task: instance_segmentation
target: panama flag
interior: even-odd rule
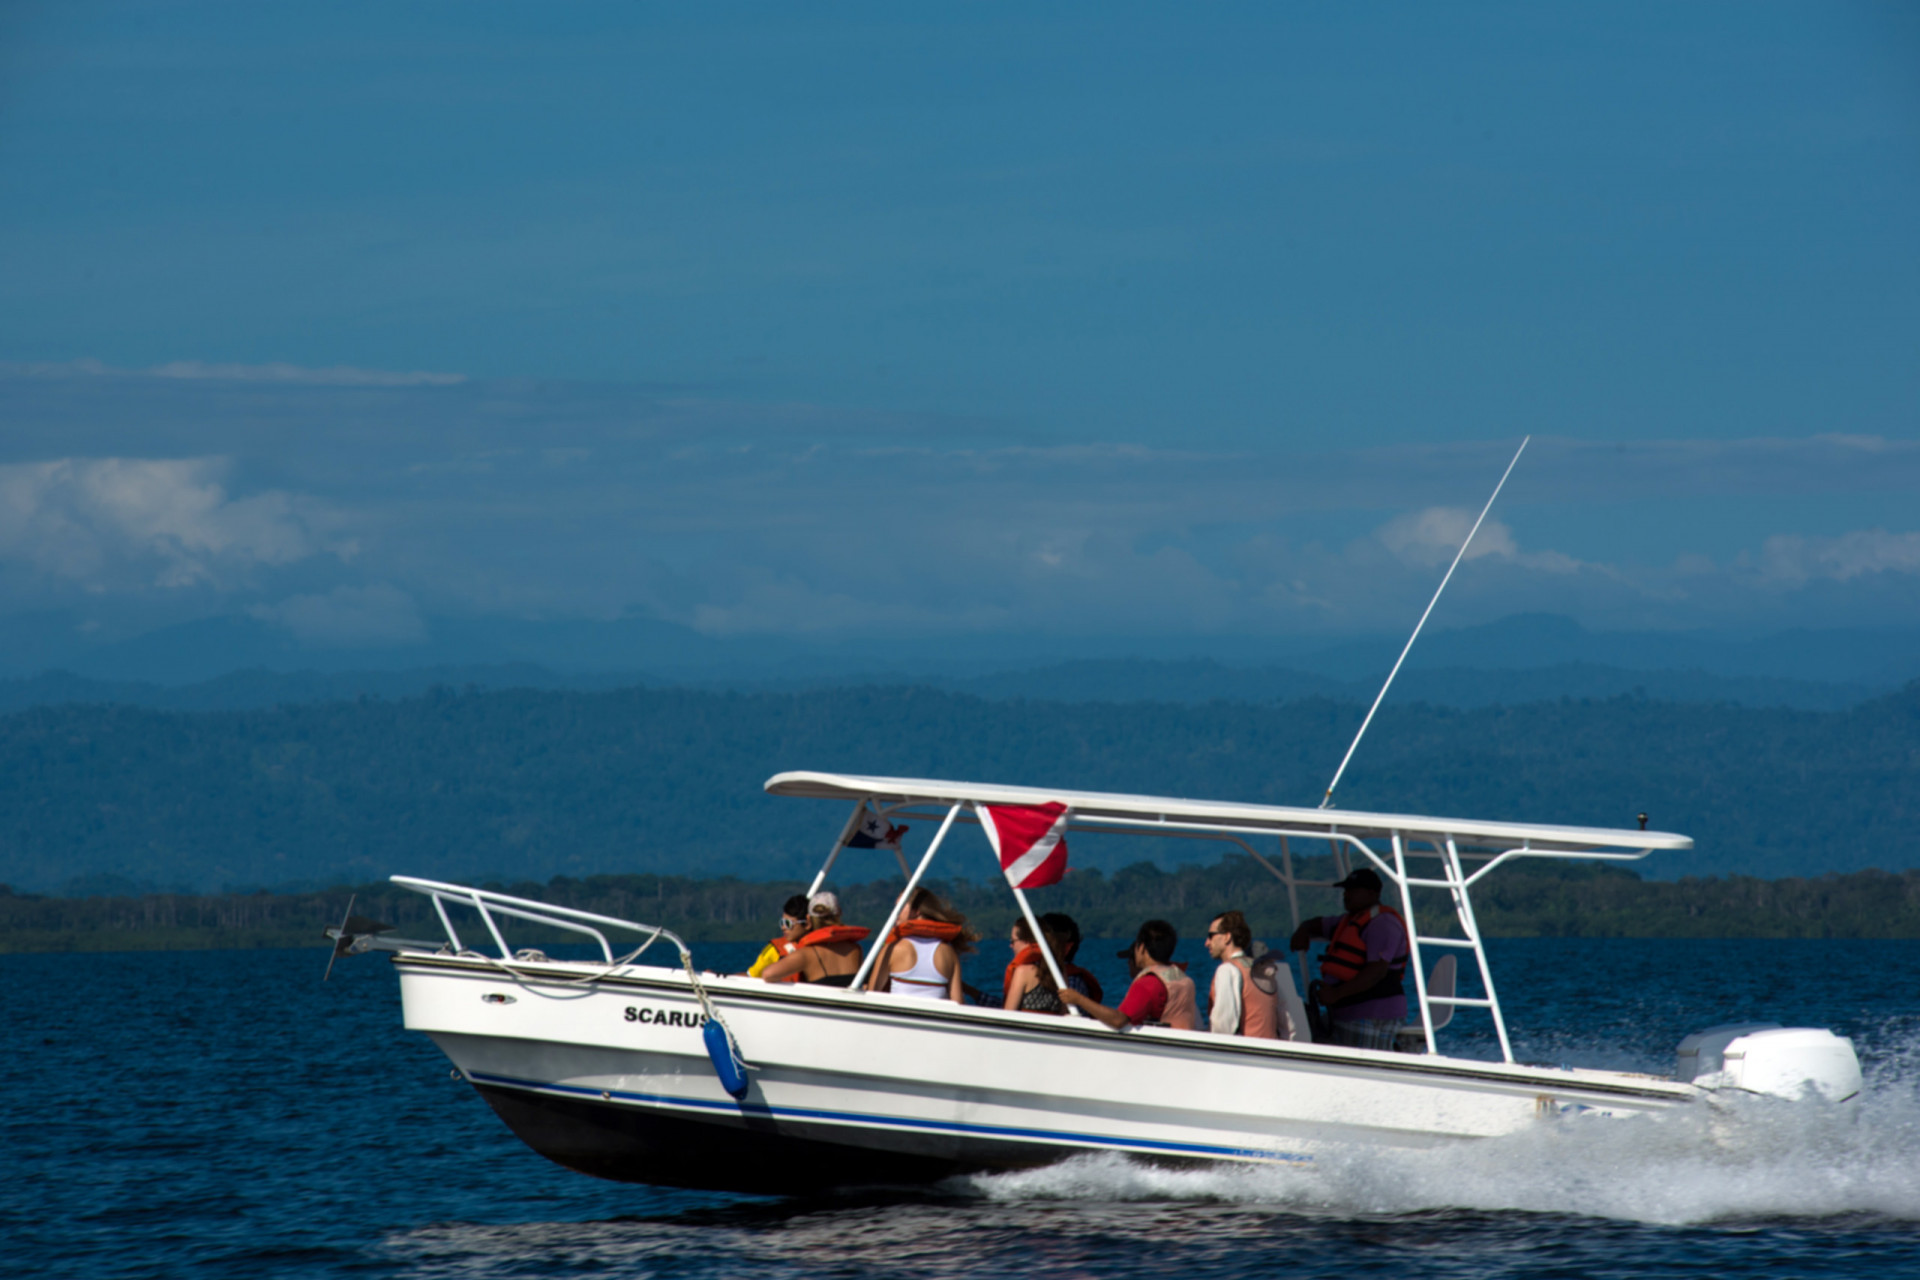
[[[1035,806],[973,805],[1007,878],[1015,889],[1037,888],[1059,882],[1067,871],[1068,849],[1063,836],[1073,814],[1068,806],[1058,802]]]

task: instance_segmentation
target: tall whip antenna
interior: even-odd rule
[[[1524,438],[1456,555],[1405,645],[1328,786],[1319,809],[1331,808],[1334,792],[1365,733],[1426,622],[1530,440],[1530,435]]]

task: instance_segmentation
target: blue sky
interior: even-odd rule
[[[222,5],[150,3],[10,6],[0,36],[0,616],[55,612],[118,632],[219,612],[266,619],[313,643],[423,643],[438,616],[663,617],[716,635],[1001,634],[1210,637],[1399,630],[1417,615],[1466,509],[1476,508],[1522,433],[1538,437],[1438,625],[1542,608],[1606,629],[1920,624],[1920,21],[1904,6],[1731,5],[1324,10],[1054,6]]]

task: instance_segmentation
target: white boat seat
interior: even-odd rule
[[[1303,1000],[1294,983],[1291,966],[1282,965],[1277,974],[1278,991],[1277,997],[1281,1007],[1287,1015],[1291,1030],[1290,1039],[1297,1042],[1310,1042],[1312,1038],[1310,1021]]]
[[[1262,943],[1255,942],[1256,953],[1251,973],[1254,985],[1259,991],[1271,993],[1286,1029],[1280,1038],[1303,1042],[1311,1041],[1311,1032],[1306,1010],[1294,982],[1292,970],[1286,952],[1266,949]]]
[[[1457,974],[1457,957],[1449,952],[1441,956],[1430,973],[1427,983],[1428,1005],[1433,1028],[1437,1032],[1451,1021],[1457,1009],[1452,1003],[1438,1003],[1435,999],[1451,997],[1455,994]],[[1424,1052],[1426,1048],[1425,1030],[1417,1020],[1403,1027],[1396,1038],[1396,1049],[1401,1052],[1414,1053]]]
[[[1457,957],[1449,953],[1441,956],[1432,969],[1426,985],[1432,1027],[1436,1031],[1448,1024],[1454,1016],[1457,1007],[1450,1003],[1436,1003],[1435,997],[1452,998],[1456,992]]]

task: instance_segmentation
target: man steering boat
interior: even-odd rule
[[[1344,915],[1306,919],[1293,933],[1290,944],[1293,951],[1305,951],[1313,939],[1324,938],[1330,943],[1321,961],[1321,979],[1311,985],[1308,1000],[1328,1007],[1330,1043],[1355,1048],[1391,1050],[1408,1014],[1403,979],[1410,954],[1404,917],[1381,903],[1382,881],[1372,869],[1358,868],[1334,886],[1343,890]]]

